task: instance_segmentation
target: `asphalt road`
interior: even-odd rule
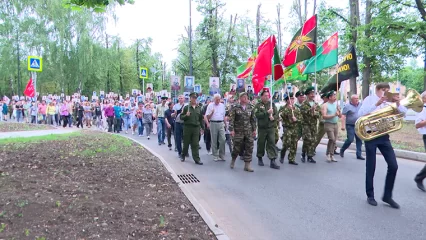
[[[269,160],[264,167],[257,166],[257,159],[253,158],[254,173],[243,172],[243,162],[238,159],[235,170],[229,169],[230,155],[227,151],[226,162],[213,162],[213,156],[207,154],[202,140],[200,154],[204,166],[197,166],[189,157],[183,164],[177,157],[176,152],[168,150],[166,145],[158,146],[156,134],[150,140],[130,135],[158,153],[164,158],[177,174],[193,174],[202,182],[187,184],[191,192],[230,238],[236,240],[281,240],[285,239],[298,240],[342,239],[379,240],[422,240],[426,239],[425,226],[426,194],[417,189],[413,180],[414,176],[425,164],[399,158],[399,167],[394,192],[394,198],[401,206],[400,210],[392,209],[381,202],[386,171],[386,164],[381,156],[378,157],[375,180],[377,208],[367,204],[364,188],[365,168],[365,161],[356,160],[354,152],[348,149],[343,160],[337,155],[338,163],[326,163],[325,158],[325,145],[320,145],[317,150],[317,164],[300,163],[300,141],[297,159],[299,165],[295,166],[283,163],[280,170],[269,169]]]

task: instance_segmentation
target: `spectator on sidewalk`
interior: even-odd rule
[[[351,96],[350,103],[345,105],[342,111],[343,116],[341,120],[341,130],[345,132],[345,127],[346,125],[347,138],[344,143],[340,150],[340,155],[343,159],[345,150],[351,145],[355,137],[356,143],[356,155],[357,159],[362,160],[366,160],[361,154],[362,141],[355,133],[355,123],[358,118],[358,111],[361,107],[361,103],[360,105],[358,95],[355,94]]]

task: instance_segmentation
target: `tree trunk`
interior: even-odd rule
[[[371,58],[366,51],[365,53],[364,51],[363,57],[363,61],[364,65],[363,74],[362,95],[364,99],[369,95],[369,88],[371,81]],[[371,11],[372,5],[372,0],[366,0],[366,8],[365,23],[366,27],[371,21],[372,15]],[[371,35],[371,32],[369,27],[368,26],[365,30],[365,36],[367,40]]]
[[[139,78],[140,72],[139,74],[140,69],[139,58],[139,39],[137,39],[136,42],[136,57],[135,55],[136,60],[137,76],[137,81],[138,81],[140,85],[141,93],[144,94],[145,92],[143,81],[144,80]]]
[[[254,53],[255,50],[254,49],[253,42],[251,38],[250,37],[249,25],[247,23],[246,27],[247,31],[247,39],[248,39],[251,50],[251,54]]]
[[[302,10],[301,1],[299,0],[297,0],[296,3],[296,12],[298,16],[299,20],[300,27],[304,26],[303,25],[303,23]]]
[[[230,19],[230,25],[228,31],[228,33],[225,50],[225,55],[222,61],[221,68],[222,69],[221,76],[227,76],[225,75],[229,73],[229,62],[232,46],[234,35],[234,30],[236,25],[237,17],[237,13],[233,19],[233,16],[231,14]],[[223,81],[222,84],[226,84],[226,81]],[[222,79],[225,80],[225,79],[226,78]]]
[[[110,71],[108,62],[109,58],[109,47],[108,34],[106,34],[106,43],[107,59],[106,63],[107,71],[107,75],[106,90],[108,93],[111,92],[111,88]]]
[[[261,17],[260,12],[261,4],[259,4],[257,9],[256,22],[256,43],[257,45],[255,46],[259,46],[260,44],[260,21]]]
[[[350,10],[350,16],[351,36],[351,45],[356,46],[357,38],[358,35],[357,28],[360,24],[359,19],[359,0],[349,0]],[[350,94],[357,94],[357,86],[356,79],[357,78],[353,77],[349,79],[350,85]]]
[[[306,21],[308,16],[307,15],[308,0],[305,0],[304,13],[304,17],[303,22],[305,22]]]
[[[281,53],[282,49],[282,38],[281,25],[280,14],[281,6],[278,2],[277,9],[277,29],[278,41],[278,45],[279,53]]]
[[[120,93],[122,95],[124,95],[123,80],[123,69],[121,56],[120,47],[120,43],[118,39],[117,45],[118,43],[117,47],[119,59],[119,77]]]
[[[18,89],[17,87],[18,96],[22,94],[21,91],[21,79],[20,62],[20,47],[19,30],[19,26],[18,24],[17,35],[17,72],[17,83]]]
[[[316,11],[317,4],[316,0],[314,0],[313,3],[313,15],[315,15]]]

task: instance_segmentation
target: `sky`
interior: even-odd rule
[[[172,60],[176,58],[177,54],[176,48],[178,44],[178,40],[181,35],[186,35],[185,27],[189,25],[189,0],[136,0],[133,5],[118,6],[114,12],[118,17],[118,22],[109,21],[107,28],[108,33],[114,35],[119,35],[124,41],[127,46],[135,40],[139,38],[146,38],[150,37],[153,39],[152,50],[155,52],[159,52],[163,55],[163,59],[170,67]],[[230,14],[244,15],[249,14],[254,21],[256,17],[257,5],[262,3],[261,12],[262,16],[273,21],[277,18],[276,7],[279,2],[282,6],[281,13],[283,23],[290,10],[292,0],[224,0],[226,11],[224,15],[227,19]],[[201,15],[197,12],[195,0],[192,0],[192,28],[194,29],[202,19]],[[338,7],[346,7],[348,1],[330,0],[324,0],[329,4],[334,4]],[[283,32],[283,42],[289,42],[292,36]],[[286,1],[290,3],[285,5]],[[307,8],[312,10],[312,7]]]
[[[123,6],[117,6],[115,12],[118,18],[117,24],[110,20],[107,26],[107,33],[114,35],[119,35],[127,46],[137,39],[151,37],[153,40],[152,48],[153,52],[160,52],[169,67],[172,61],[177,55],[176,47],[178,46],[178,40],[181,35],[186,35],[185,27],[189,25],[189,0],[136,0],[133,5],[127,4]],[[271,21],[275,21],[277,15],[276,10],[277,3],[281,3],[282,7],[281,11],[282,23],[284,25],[289,15],[292,0],[223,0],[226,4],[224,17],[228,18],[230,14],[249,15],[254,21],[256,17],[257,5],[261,2],[261,15]],[[192,28],[194,29],[202,19],[201,15],[196,11],[196,2],[192,0]],[[348,8],[348,0],[317,0],[317,2],[324,1],[329,5],[341,8]],[[292,36],[289,33],[283,32],[283,42],[289,42]],[[308,13],[309,17],[312,13],[312,7],[308,6]],[[420,67],[421,61],[420,55],[418,60]]]

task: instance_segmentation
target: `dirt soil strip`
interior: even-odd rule
[[[0,122],[0,132],[10,132],[23,131],[42,130],[46,130],[55,129],[55,128],[49,125],[41,124],[36,124],[9,122]]]
[[[163,166],[159,160],[138,144],[120,136],[92,131],[63,135],[53,140],[52,135],[47,139],[37,138],[33,141],[23,140],[3,141],[0,146],[0,239],[107,239],[217,239],[183,193],[168,171]]]

